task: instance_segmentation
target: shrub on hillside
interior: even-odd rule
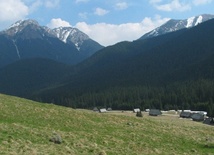
[[[138,111],[136,114],[137,117],[143,117],[143,115],[141,111]]]
[[[54,142],[56,144],[61,144],[62,143],[62,139],[60,135],[56,133],[52,134],[54,135],[49,139],[50,142]]]

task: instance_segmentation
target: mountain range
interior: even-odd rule
[[[214,79],[214,65],[213,61],[214,55],[214,19],[209,20],[190,28],[185,28],[155,36],[136,40],[132,42],[122,42],[101,49],[88,58],[74,66],[70,66],[45,58],[41,58],[18,61],[5,67],[0,70],[0,92],[19,96],[36,100],[58,104],[66,106],[81,108],[90,108],[94,106],[107,107],[109,106],[115,109],[130,109],[134,107],[147,108],[173,109],[182,108],[196,110],[214,110],[213,102],[214,98]]]
[[[22,20],[18,21],[5,30],[0,32],[0,44],[1,48],[0,55],[0,68],[21,59],[34,58],[45,58],[54,60],[58,62],[69,64],[76,64],[89,57],[97,51],[104,47],[100,45],[100,44],[89,38],[87,35],[75,28],[69,27],[61,27],[53,29],[44,26],[40,26],[37,21],[31,20]]]
[[[180,20],[170,19],[169,21],[157,28],[143,35],[140,39],[144,39],[158,36],[164,34],[172,32],[186,28],[190,28],[196,26],[201,23],[205,22],[206,21],[214,18],[214,15],[206,14],[202,14],[202,15],[190,17],[191,18]]]

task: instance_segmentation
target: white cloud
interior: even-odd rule
[[[86,12],[82,12],[78,14],[79,17],[83,19],[87,19],[88,13]]]
[[[29,13],[29,9],[27,5],[20,0],[0,0],[0,30],[4,29],[12,24],[17,21],[21,19],[25,19]]]
[[[128,8],[128,4],[125,2],[119,2],[121,3],[117,3],[115,6],[116,9],[119,10],[123,10]]]
[[[46,0],[44,3],[47,8],[54,8],[59,6],[60,0]]]
[[[169,3],[164,4],[160,3],[163,1],[159,0],[150,0],[150,3],[157,9],[163,11],[171,12],[172,11],[179,11],[181,12],[186,11],[191,9],[191,5],[189,3],[181,2],[179,1],[181,0],[173,0]]]
[[[50,28],[66,27],[71,27],[70,23],[61,19],[62,18],[55,18],[57,19],[52,19],[49,24],[46,25]]]
[[[121,41],[131,41],[135,40],[139,38],[144,34],[163,24],[164,23],[170,19],[168,18],[161,18],[161,17],[157,15],[154,19],[147,17],[142,20],[142,22],[136,23],[126,23],[117,25],[115,24],[100,23],[94,24],[91,25],[84,22],[81,22],[77,23],[75,27],[87,34],[89,37],[96,41],[105,46],[111,45]]]
[[[33,13],[39,9],[40,7],[53,8],[58,7],[60,3],[60,0],[0,0],[0,30],[7,28],[9,26],[15,22],[21,19],[25,19],[29,16],[28,15]],[[67,26],[70,24],[64,24]],[[61,22],[62,23],[63,25],[63,22]]]
[[[41,6],[43,5],[42,1],[41,0],[37,0],[35,1],[31,4],[29,8],[30,8],[30,11],[31,13],[35,11]]]
[[[109,14],[109,11],[101,8],[96,8],[94,14],[99,15],[97,16],[102,16],[107,14],[108,12]]]
[[[211,3],[213,0],[193,0],[193,4],[197,6],[199,5],[203,5]]]
[[[22,1],[29,7],[30,11],[30,13],[32,13],[38,10],[40,8],[38,7],[53,8],[51,9],[59,7],[60,3],[61,0],[20,0]]]
[[[28,6],[27,6],[20,0],[0,0],[0,21],[2,22],[13,21],[13,22],[17,20],[19,20],[24,18],[29,14],[29,10]]]

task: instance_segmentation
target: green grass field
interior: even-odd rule
[[[86,110],[76,110],[69,108],[62,107],[50,104],[44,104],[23,99],[4,95],[0,95],[0,154],[3,155],[57,155],[69,154],[74,155],[191,155],[214,155],[214,126],[205,125],[201,123],[192,121],[185,119],[180,119],[176,116],[164,116],[152,117],[144,114],[143,118],[135,117],[135,114],[129,112],[101,113],[97,113]],[[55,132],[62,137],[62,144],[57,144],[49,141]]]

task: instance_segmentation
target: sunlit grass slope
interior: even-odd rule
[[[126,113],[120,115],[95,113],[87,110],[75,110],[70,108],[60,107],[55,105],[43,104],[19,98],[4,95],[0,95],[0,155],[14,155],[18,154],[23,155],[45,155],[49,154],[54,155],[63,155],[64,154],[79,155],[153,155],[161,154],[166,155],[187,155],[191,154],[206,155],[210,155],[214,154],[214,127],[191,121],[190,120],[180,119],[174,116],[167,116],[153,117],[145,116],[142,118],[137,118],[132,114],[126,115]],[[55,144],[49,141],[53,134],[56,133],[62,137],[62,144]]]

